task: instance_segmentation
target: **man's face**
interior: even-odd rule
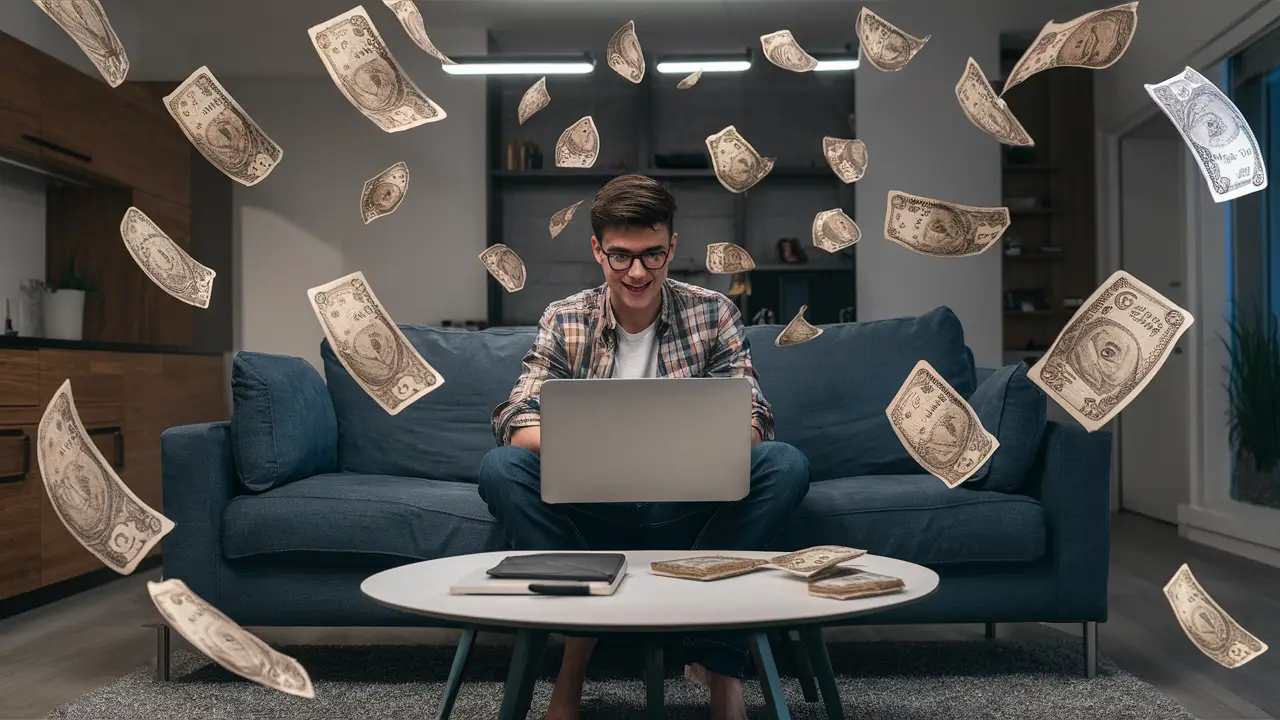
[[[613,302],[636,310],[649,309],[660,303],[660,287],[667,275],[671,255],[674,251],[678,235],[673,234],[668,238],[668,227],[659,225],[655,228],[611,228],[605,231],[603,238],[592,237],[593,255],[602,268]],[[624,254],[631,262],[626,269],[616,271],[610,261],[609,254],[616,254],[615,263],[618,268],[625,263],[617,261]],[[650,265],[657,265],[660,254],[666,255],[660,267],[652,269],[645,266],[646,255]]]

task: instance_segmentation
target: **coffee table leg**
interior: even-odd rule
[[[777,650],[787,656],[794,668],[795,673],[800,683],[805,701],[810,703],[818,700],[819,696],[809,660],[802,644],[792,641],[790,629],[784,629],[778,634],[779,646]]]
[[[519,629],[516,636],[515,646],[505,686],[502,704],[499,713],[499,720],[524,720],[529,710],[533,688],[541,662],[542,651],[545,646],[548,633],[541,630]]]
[[[665,695],[665,673],[662,636],[649,635],[645,637],[644,644],[647,717],[651,720],[660,720],[664,717]]]
[[[779,675],[766,631],[754,631],[750,637],[750,647],[754,663],[756,667],[768,715],[775,720],[790,720],[790,714],[782,689]]]
[[[460,688],[461,681],[467,665],[471,651],[474,645],[477,632],[475,628],[468,627],[463,630],[455,653],[455,657],[448,678],[438,715],[438,720],[448,720]]]
[[[830,720],[844,720],[844,713],[831,662],[822,634],[821,626],[807,626],[799,629],[799,633],[814,671],[826,707],[827,715]]]

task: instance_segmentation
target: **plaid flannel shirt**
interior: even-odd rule
[[[549,305],[539,321],[539,330],[533,346],[523,358],[523,369],[508,399],[496,407],[492,416],[492,429],[498,445],[508,445],[514,429],[540,424],[540,387],[546,379],[613,377],[617,341],[616,321],[609,303],[607,284],[581,292]],[[658,318],[658,377],[746,377],[750,380],[752,396],[751,424],[765,441],[774,439],[774,424],[771,408],[761,391],[738,307],[723,294],[667,278],[661,286],[661,307]]]

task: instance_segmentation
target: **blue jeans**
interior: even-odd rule
[[[540,456],[521,447],[505,446],[489,451],[482,460],[478,478],[479,494],[503,529],[510,547],[516,550],[705,550],[709,551],[768,550],[781,529],[808,492],[810,467],[807,457],[786,443],[767,441],[752,447],[750,491],[744,499],[735,502],[545,504],[540,497]],[[732,677],[746,677],[749,656],[745,637],[740,633],[710,633],[683,639],[689,658],[713,671]]]

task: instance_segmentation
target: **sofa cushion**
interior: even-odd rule
[[[806,498],[779,535],[776,549],[789,551],[822,544],[844,545],[924,565],[996,562],[1022,562],[1036,560],[1045,554],[1046,520],[1042,506],[1031,497],[964,488],[949,489],[933,475],[884,475],[830,480],[812,484]]]
[[[225,558],[234,559],[278,553],[331,553],[336,555],[407,558],[417,560],[504,549],[503,535],[474,486],[444,481],[389,476],[334,473],[310,477],[261,494],[239,496],[229,503],[223,514],[223,551]]]
[[[480,331],[404,325],[398,326],[421,355],[444,379],[444,384],[392,417],[358,385],[338,360],[327,340],[321,345],[325,371],[338,423],[338,467],[345,472],[427,478],[475,483],[481,457],[495,445],[490,422],[493,409],[508,397],[522,368],[522,358],[534,342],[535,328],[497,328]]]
[[[984,428],[996,437],[1000,445],[994,454],[967,482],[966,487],[1009,493],[1017,492],[1036,458],[1044,432],[1047,412],[1045,393],[1027,377],[1027,367],[1024,362],[999,369],[980,385],[969,400]]]
[[[235,356],[232,368],[233,417],[231,422],[232,448],[241,482],[250,491],[261,492],[320,473],[337,470],[337,423],[332,403],[324,382],[313,366],[301,358],[242,351]]]
[[[809,457],[813,481],[875,474],[919,473],[924,471],[911,457],[890,427],[884,411],[916,362],[925,358],[963,397],[970,397],[976,386],[974,361],[964,341],[962,324],[949,308],[941,307],[918,317],[826,325],[822,336],[809,343],[779,348],[773,344],[781,326],[753,326],[746,329],[762,391],[774,411],[777,439],[794,445]]]

